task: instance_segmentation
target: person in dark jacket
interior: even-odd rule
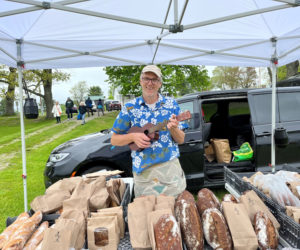
[[[83,126],[86,122],[85,121],[85,117],[87,110],[87,109],[84,102],[82,102],[84,101],[80,102],[79,109],[79,113],[81,114],[82,124]]]
[[[89,96],[85,102],[86,108],[87,108],[88,116],[89,117],[90,116],[89,113],[90,111],[93,117],[92,103],[92,101]]]
[[[99,118],[99,111],[101,110],[103,116],[104,114],[104,110],[103,103],[102,99],[99,99],[97,104],[97,108],[98,116]]]
[[[71,101],[70,97],[68,97],[66,103],[65,102],[66,112],[68,117],[68,121],[70,118],[73,118],[73,115],[72,110],[74,106],[74,104],[72,100]]]

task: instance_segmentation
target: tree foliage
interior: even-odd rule
[[[91,96],[103,96],[104,94],[100,86],[91,86],[88,90],[88,95]]]
[[[160,65],[163,77],[163,85],[161,89],[161,92],[176,96],[194,92],[199,91],[207,90],[211,88],[210,79],[207,71],[204,66],[190,66],[168,65]],[[141,71],[144,66],[114,66],[110,67],[106,67],[104,70],[108,76],[107,82],[109,83],[111,89],[115,89],[120,86],[120,94],[125,95],[132,94],[136,96],[142,95],[141,94],[140,77]]]
[[[254,67],[249,67],[245,68],[241,67],[231,67],[217,66],[213,71],[212,83],[215,88],[224,89],[248,88],[255,86],[256,82],[257,74]]]
[[[74,102],[75,102],[78,106],[81,101],[84,101],[85,96],[88,94],[88,86],[86,82],[85,81],[81,81],[76,84],[70,89],[71,96]]]

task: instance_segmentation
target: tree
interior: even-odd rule
[[[70,92],[72,96],[73,101],[74,101],[78,106],[81,101],[84,101],[84,99],[88,92],[88,86],[86,82],[84,81],[80,81],[71,88]]]
[[[250,67],[245,68],[239,67],[230,67],[218,66],[220,67],[216,67],[213,71],[212,84],[213,82],[214,87],[224,90],[225,89],[247,88],[249,88],[255,86],[257,75],[255,69],[256,68]]]
[[[191,92],[207,90],[210,88],[210,80],[207,71],[204,66],[190,66],[168,65],[160,65],[163,77],[163,85],[161,90],[163,93],[167,93],[174,96],[182,95],[186,93],[191,93]],[[108,77],[107,81],[110,85],[110,89],[114,89],[121,86],[120,94],[125,95],[132,94],[136,96],[141,95],[140,79],[140,75],[141,71],[144,66],[114,66],[112,67],[107,67],[104,69]]]
[[[88,95],[93,96],[103,96],[104,94],[100,86],[91,86],[88,91]]]

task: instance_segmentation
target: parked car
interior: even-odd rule
[[[180,152],[180,163],[185,173],[189,190],[198,189],[202,186],[213,187],[224,185],[223,167],[226,166],[236,172],[250,172],[260,170],[272,170],[268,166],[271,161],[271,89],[246,89],[240,90],[215,91],[189,94],[177,99],[182,111],[189,110],[193,117],[188,121],[189,127],[185,132],[185,142],[179,146]],[[98,133],[91,134],[71,140],[59,146],[52,151],[47,163],[44,174],[46,187],[60,179],[71,176],[84,174],[104,169],[111,170],[118,169],[124,171],[124,176],[131,176],[131,159],[129,146],[113,147],[110,142],[111,135],[110,130],[105,130]],[[296,166],[300,172],[300,111],[295,107],[300,107],[300,87],[289,87],[285,88],[278,88],[277,97],[277,105],[276,126],[287,133],[289,145],[277,144],[276,151],[276,168],[279,169],[286,164]],[[241,144],[246,141],[250,143],[254,153],[253,159],[239,162],[224,163],[210,162],[206,159],[204,149],[211,138],[225,138],[229,140],[231,150],[238,149]],[[274,137],[276,142],[281,142]]]
[[[108,111],[119,110],[117,111],[121,110],[121,105],[119,101],[110,101],[108,104]]]
[[[106,102],[104,103],[106,111],[111,111],[110,108],[110,104],[113,102],[109,100],[106,100],[108,101],[104,101]]]

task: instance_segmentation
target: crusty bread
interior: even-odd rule
[[[229,230],[224,217],[220,211],[218,209],[214,208],[209,208],[204,211],[202,215],[202,220],[204,235],[207,242],[213,249],[217,249],[230,250],[232,249],[232,241]]]
[[[180,231],[179,227],[176,221],[174,216],[167,214],[161,216],[157,222],[154,227],[154,230],[156,245],[157,250],[182,250],[182,245]]]
[[[13,223],[4,230],[0,236],[0,249],[8,242],[10,238],[17,229],[18,228],[29,218],[29,216],[27,212],[23,212],[25,213],[21,213],[15,221],[14,223]]]
[[[183,239],[188,249],[198,250],[202,250],[204,247],[204,239],[202,225],[200,217],[193,196],[188,191],[184,191],[177,199],[175,205],[175,212],[177,220],[179,223]]]
[[[30,237],[33,232],[42,219],[42,213],[38,210],[33,216],[29,218],[16,230],[2,250],[17,250],[22,249],[26,242]]]
[[[260,248],[260,249],[264,250],[269,249],[277,249],[278,245],[278,233],[273,223],[267,215],[267,214],[261,211],[258,211],[254,216],[254,226]]]
[[[211,208],[215,208],[220,209],[220,203],[218,199],[211,190],[210,190],[206,188],[202,188],[198,193],[197,198],[197,207],[200,215],[201,217],[203,213],[206,209]]]
[[[48,221],[46,221],[42,223],[32,235],[25,245],[23,249],[24,250],[32,250],[36,249],[39,244],[43,239],[45,231],[48,227],[49,225]]]

